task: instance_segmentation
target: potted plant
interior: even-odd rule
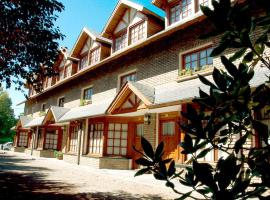
[[[59,160],[63,160],[63,153],[60,151],[54,151],[54,155],[56,159],[57,158]]]

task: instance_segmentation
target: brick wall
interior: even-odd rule
[[[57,99],[62,96],[65,96],[65,107],[75,107],[80,105],[81,89],[93,84],[94,95],[93,96],[93,103],[116,95],[119,75],[128,71],[133,70],[137,70],[137,77],[138,81],[147,85],[154,86],[164,84],[172,81],[176,81],[178,76],[178,71],[180,64],[180,57],[181,53],[198,46],[209,43],[209,41],[202,41],[197,39],[207,25],[203,24],[197,24],[184,30],[178,31],[170,36],[148,45],[147,46],[132,52],[120,58],[102,66],[94,71],[85,74],[76,79],[72,80],[65,84],[45,93],[34,100],[27,102],[26,105],[28,112],[27,114],[35,113],[39,112],[41,108],[41,104],[46,102],[47,106],[52,105],[57,105]]]

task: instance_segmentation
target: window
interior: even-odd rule
[[[91,65],[98,62],[100,58],[100,47],[97,48],[91,51],[90,55],[90,59]]]
[[[18,146],[21,147],[27,147],[28,143],[28,132],[20,132],[19,138],[19,142]]]
[[[69,147],[69,151],[75,153],[77,152],[78,140],[78,126],[73,126],[71,127],[70,128],[70,136]]]
[[[87,53],[86,55],[82,57],[80,61],[79,70],[81,70],[87,67],[88,63],[87,64],[88,58]]]
[[[145,22],[141,23],[135,26],[130,29],[131,39],[130,37],[131,44],[132,44],[144,38],[145,36],[145,23],[143,23]]]
[[[170,24],[172,24],[179,21],[180,19],[180,5],[175,5],[174,7],[170,8]]]
[[[41,107],[41,111],[44,112],[46,111],[46,103],[43,103]]]
[[[95,124],[90,124],[89,129],[88,142],[89,140],[88,147],[88,153],[91,154],[102,154],[103,144],[103,140],[104,124],[102,123],[97,123]]]
[[[175,122],[173,121],[169,122],[163,122],[162,125],[162,135],[165,136],[171,136],[175,135]]]
[[[170,24],[172,24],[192,15],[193,9],[193,7],[192,0],[183,0],[179,2],[181,3],[179,4],[177,4],[171,7],[169,12],[170,20]]]
[[[144,124],[136,124],[136,136],[143,136],[144,134]]]
[[[45,147],[45,149],[52,150],[57,150],[58,137],[58,133],[57,133],[54,131],[49,132],[49,130],[46,134]]]
[[[136,72],[132,72],[132,73],[127,74],[120,77],[120,89],[127,81],[131,81],[135,82],[137,78]]]
[[[91,102],[93,93],[93,88],[91,87],[89,88],[87,88],[83,90],[83,100],[90,100]]]
[[[208,47],[208,48],[200,50],[195,52],[189,53],[183,56],[184,65],[183,69],[194,71],[198,71],[202,69],[205,66],[214,64],[213,63],[213,59],[210,55],[212,51],[212,47]]]
[[[107,146],[107,154],[110,155],[123,155],[121,156],[127,155],[127,144],[128,128],[128,124],[122,124],[118,123],[114,124],[115,123],[109,123],[108,133]]]
[[[127,45],[127,33],[125,33],[115,39],[114,50],[115,51],[117,51],[126,47]]]
[[[59,98],[58,103],[59,108],[60,107],[64,107],[65,97],[60,97],[62,98]]]

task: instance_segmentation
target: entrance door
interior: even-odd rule
[[[135,128],[134,145],[137,150],[142,151],[143,151],[141,144],[141,136],[143,136],[144,130],[144,124],[142,123],[138,123],[140,124],[136,124]],[[133,162],[133,169],[135,169],[139,168],[139,164],[138,166],[135,161],[136,160],[143,156],[137,152],[134,153]]]
[[[159,133],[160,142],[164,141],[164,154],[163,159],[171,158],[178,162],[179,158],[179,143],[180,141],[178,124],[177,124],[176,120],[167,120],[165,121],[161,121],[160,124],[160,135]]]

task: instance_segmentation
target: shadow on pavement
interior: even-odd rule
[[[26,163],[32,161],[28,159],[22,159],[18,157],[14,156],[7,155],[3,156],[0,155],[0,199],[17,200],[23,200],[27,199],[34,200],[114,200],[112,199],[121,200],[162,200],[162,198],[158,196],[154,195],[135,195],[127,193],[123,191],[118,191],[114,193],[108,192],[103,192],[83,193],[77,194],[72,190],[77,186],[61,182],[49,181],[45,179],[46,174],[41,172],[43,172],[50,169],[42,167],[36,167],[24,165]],[[100,187],[103,188],[102,184]]]

